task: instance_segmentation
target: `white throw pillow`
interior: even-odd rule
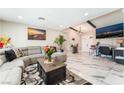
[[[0,67],[4,62],[1,58],[0,61]]]

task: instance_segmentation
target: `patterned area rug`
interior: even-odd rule
[[[39,77],[39,73],[37,69],[37,64],[35,64],[30,66],[29,66],[25,68],[25,73],[23,73],[23,77],[21,83],[21,85],[44,85],[44,83],[43,79]],[[75,74],[67,69],[66,74],[66,80],[61,82],[55,85],[90,85],[92,84],[88,82]]]

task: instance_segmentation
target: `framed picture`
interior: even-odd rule
[[[27,32],[28,30],[28,40],[46,40],[46,30],[34,28],[28,28]]]

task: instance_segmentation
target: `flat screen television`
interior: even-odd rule
[[[104,27],[96,29],[96,39],[105,38],[118,37],[123,37],[123,33],[124,35],[123,30],[123,23],[119,23],[117,24],[111,25]]]

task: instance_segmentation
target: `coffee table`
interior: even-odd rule
[[[43,62],[46,61],[42,58],[37,58],[38,70],[40,74],[40,77],[43,79],[44,83],[44,84],[49,85],[51,85],[58,84],[58,83],[63,81],[66,80],[66,64],[63,62],[54,62],[50,64],[47,64]]]

